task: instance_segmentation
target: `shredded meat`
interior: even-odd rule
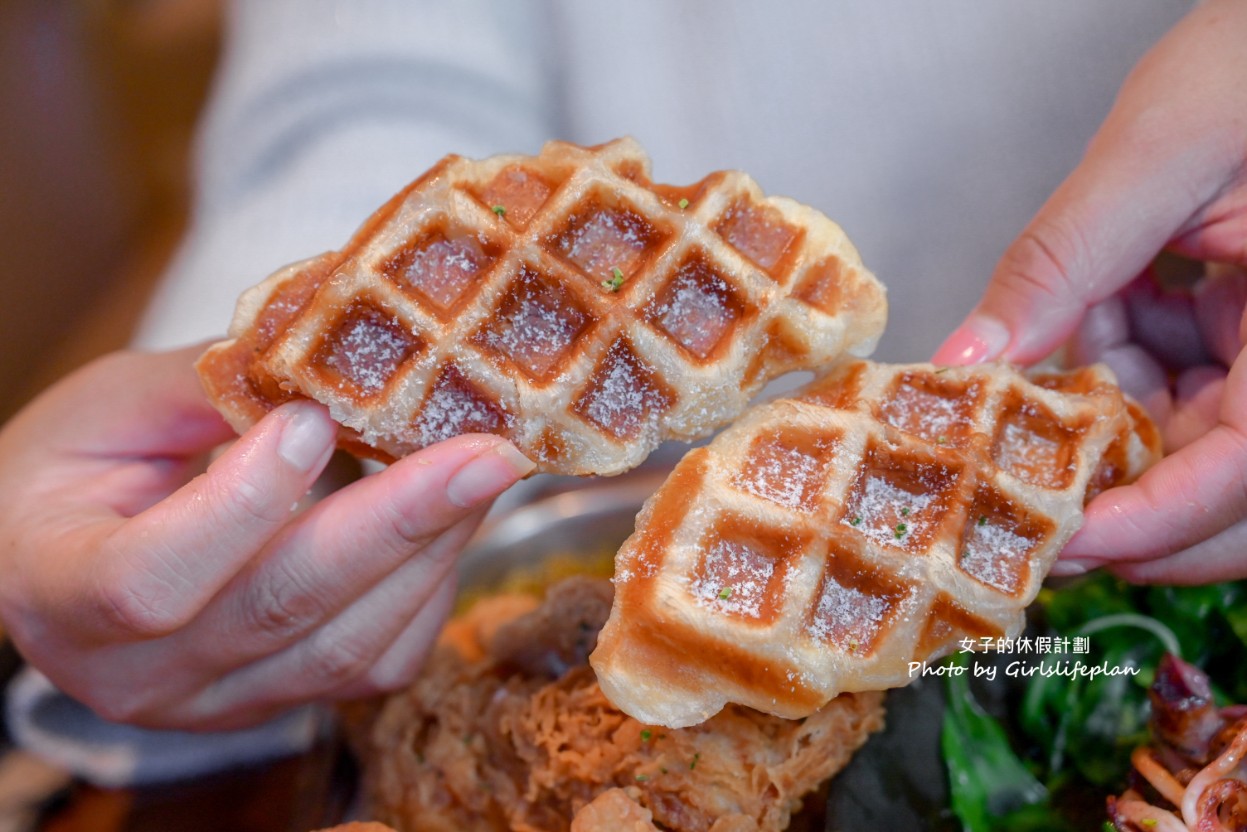
[[[574,577],[551,588],[543,604],[507,596],[484,600],[451,623],[419,680],[383,703],[364,743],[365,773],[374,815],[402,832],[421,830],[688,830],[692,832],[741,832],[784,829],[805,794],[843,767],[871,732],[882,728],[882,693],[842,695],[805,720],[789,721],[733,705],[702,725],[676,730],[646,726],[622,714],[604,697],[586,660],[611,605],[611,586],[605,581]]]
[[[592,832],[596,830],[613,829],[619,832],[651,832],[657,829],[652,822],[652,813],[622,789],[613,788],[603,792],[579,811],[571,823],[570,832]]]

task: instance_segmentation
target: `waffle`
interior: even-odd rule
[[[839,693],[902,686],[911,680],[910,662],[932,661],[970,640],[1017,637],[1023,627],[1025,611],[1059,552],[1080,524],[1087,493],[1133,479],[1159,456],[1159,434],[1142,410],[1125,399],[1104,367],[1026,377],[1006,365],[937,369],[929,365],[888,366],[853,360],[789,397],[754,407],[708,446],[690,451],[638,516],[636,531],[616,556],[614,609],[590,661],[609,700],[642,722],[675,727],[700,723],[731,701],[787,718],[805,717]]]
[[[284,400],[301,395],[324,403],[342,427],[342,446],[387,461],[462,432],[505,435],[543,471],[570,474],[617,474],[639,464],[663,439],[703,437],[735,417],[767,380],[789,371],[823,366],[845,354],[864,355],[872,351],[887,318],[885,293],[838,226],[816,211],[784,198],[764,197],[749,176],[721,171],[683,189],[651,183],[648,159],[634,141],[623,138],[591,149],[552,141],[536,157],[502,156],[480,161],[448,156],[372,216],[345,248],[283,269],[241,296],[228,340],[210,348],[198,364],[208,395],[239,432]]]

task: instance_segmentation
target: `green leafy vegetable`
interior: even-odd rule
[[[1131,750],[1148,741],[1149,689],[1159,659],[1170,651],[1208,671],[1221,704],[1247,701],[1247,581],[1196,587],[1137,587],[1105,574],[1095,574],[1058,590],[1044,589],[1038,599],[1046,634],[1068,639],[1075,653],[1012,656],[1033,670],[1081,660],[1085,665],[1139,669],[1136,675],[1071,676],[1035,673],[1024,678],[1014,724],[1031,744],[1021,756],[1009,743],[1007,729],[967,698],[970,686],[964,677],[948,677],[949,702],[943,726],[942,747],[952,786],[952,808],[969,832],[1007,830],[1087,828],[1085,818],[1075,825],[1061,813],[1069,802],[1062,794],[1086,793],[1090,782],[1104,795],[1125,789]],[[1036,797],[1035,783],[1047,796]],[[1021,761],[1036,758],[1031,768]]]
[[[1045,804],[1048,791],[1030,772],[1013,751],[1003,727],[982,709],[971,693],[967,675],[954,673],[946,679],[948,699],[941,732],[941,749],[949,769],[952,807],[968,832],[992,832],[1002,818],[1022,808]],[[965,667],[966,654],[959,654],[953,662],[955,666]]]

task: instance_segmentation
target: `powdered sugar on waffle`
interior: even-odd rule
[[[647,158],[634,141],[626,139],[591,148],[551,142],[536,157],[504,156],[478,161],[449,156],[379,210],[343,249],[281,271],[239,301],[230,341],[213,346],[198,363],[209,396],[239,431],[292,395],[322,401],[345,427],[340,441],[352,450],[392,460],[456,432],[487,430],[512,441],[543,473],[611,475],[635,467],[664,439],[699,439],[736,417],[768,380],[788,372],[826,365],[847,353],[864,354],[873,349],[887,317],[884,292],[838,226],[811,208],[763,194],[745,174],[721,171],[682,189],[652,182]],[[382,334],[368,347],[362,329],[338,333],[345,310],[375,311],[402,321],[402,333]],[[432,388],[448,360],[460,367],[476,392],[462,401]],[[806,292],[812,279],[829,291]],[[625,343],[623,360],[612,348]]]
[[[729,290],[723,280],[712,275],[706,277],[704,285],[688,273],[681,273],[673,284],[671,297],[655,309],[661,325],[691,351],[700,356],[708,355],[735,319],[735,315],[724,300]]]
[[[795,509],[801,506],[807,489],[825,466],[817,459],[795,448],[773,446],[765,459],[755,462],[736,477],[737,485],[758,496]]]
[[[485,257],[481,245],[469,237],[452,240],[438,240],[421,250],[414,252],[403,276],[440,306],[448,307],[461,295],[465,287],[477,274]]]
[[[864,645],[868,645],[879,629],[890,606],[885,598],[865,593],[858,589],[845,586],[829,577],[825,582],[807,628],[809,635],[820,641],[842,641],[842,647],[854,652]]]
[[[358,319],[351,322],[336,344],[336,348],[325,362],[356,384],[365,394],[374,394],[382,389],[406,354],[408,342],[391,329],[377,326],[367,319]],[[396,317],[393,321],[395,327],[402,327]]]
[[[881,477],[867,475],[860,498],[853,504],[855,512],[841,519],[841,524],[852,527],[876,542],[891,545],[901,545],[907,536],[911,536],[921,530],[921,512],[931,504],[933,497],[929,494],[917,494],[896,486]]]
[[[1102,487],[1128,482],[1159,456],[1159,437],[1135,417],[1106,367],[1088,368],[1066,385],[1049,378],[1043,388],[1005,364],[943,369],[927,365],[887,366],[852,360],[788,398],[756,406],[704,448],[687,455],[639,515],[637,530],[618,553],[614,608],[591,660],[603,690],[614,704],[643,722],[672,726],[695,725],[731,701],[789,718],[805,717],[838,693],[899,686],[910,682],[909,663],[935,660],[967,639],[1013,637],[1022,629],[1025,611],[1064,544],[1078,527],[1088,487],[1110,448],[1136,443],[1147,449],[1143,457],[1117,456]],[[1041,452],[1070,470],[1055,478],[1030,469],[1031,457],[1016,471],[1005,469],[997,451],[1010,443],[1009,425],[1054,444]],[[950,401],[939,417],[958,420],[954,442],[919,418],[889,418],[889,406],[908,386],[920,397]]]
[[[1019,562],[1023,561],[1036,542],[990,521],[983,516],[970,526],[960,558],[960,565],[963,570],[984,583],[1006,592],[1015,589],[1017,575],[1016,570]]]
[[[701,575],[692,582],[689,591],[705,605],[715,605],[717,612],[755,618],[760,614],[762,601],[767,597],[769,586],[776,570],[774,561],[764,556],[760,556],[744,543],[730,540],[718,540],[708,548]],[[707,576],[716,576],[713,581]]]
[[[642,379],[628,362],[619,357],[605,365],[605,371],[599,378],[599,385],[593,394],[586,408],[589,418],[599,424],[612,426],[613,430],[622,435],[635,435],[647,426],[653,426],[657,421],[657,415],[666,403],[666,397]]]
[[[967,389],[964,397],[948,397],[902,387],[900,395],[895,396],[888,401],[885,410],[889,422],[900,428],[916,427],[919,434],[931,439],[950,436],[957,428],[966,426],[968,422],[965,412],[965,401],[977,397],[979,390],[977,385],[972,385]]]
[[[436,386],[424,405],[416,428],[423,444],[432,444],[469,431],[489,432],[497,427],[502,420],[495,409],[469,392],[451,384],[441,384]]]

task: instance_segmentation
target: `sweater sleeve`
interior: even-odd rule
[[[145,348],[163,348],[223,335],[238,295],[281,265],[343,245],[355,227],[390,196],[448,152],[478,157],[501,152],[533,152],[557,131],[548,31],[533,5],[489,2],[411,2],[407,0],[235,0],[229,10],[226,47],[199,131],[196,153],[196,189],[190,227],[140,326],[135,343]]]

